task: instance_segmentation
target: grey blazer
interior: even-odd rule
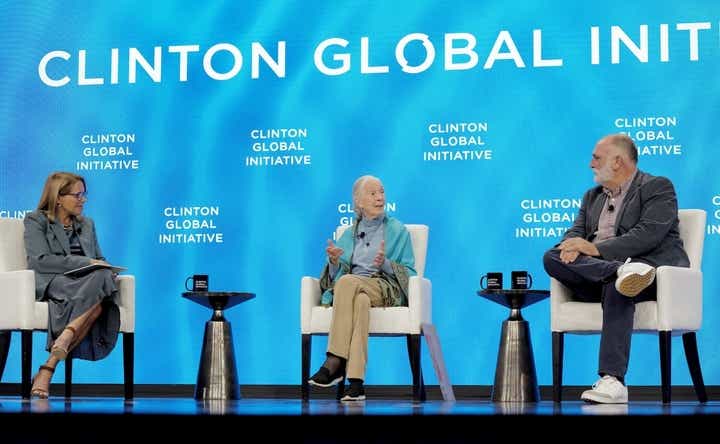
[[[76,268],[89,265],[92,259],[104,260],[99,246],[93,221],[88,216],[73,222],[85,256],[71,255],[69,241],[61,223],[57,222],[51,222],[43,211],[37,210],[26,215],[24,221],[24,242],[27,255],[28,267],[35,271],[36,291],[36,300],[44,299],[46,289],[51,280],[57,275]]]
[[[678,204],[674,187],[670,180],[664,177],[658,177],[639,171],[628,190],[618,214],[616,222],[616,237],[597,242],[596,246],[604,259],[624,261],[629,257],[636,261],[649,263],[654,266],[669,265],[689,267],[689,260],[679,236]],[[601,211],[607,198],[601,185],[589,190],[585,193],[579,213],[572,227],[565,233],[564,238],[581,237],[592,242],[597,230]]]

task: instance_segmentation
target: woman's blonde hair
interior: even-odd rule
[[[58,200],[61,195],[69,193],[72,187],[78,182],[82,182],[86,189],[85,179],[81,176],[72,173],[64,172],[55,172],[49,175],[45,183],[37,209],[45,212],[49,220],[54,222],[57,217]]]

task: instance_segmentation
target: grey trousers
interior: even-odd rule
[[[655,282],[632,299],[623,295],[615,289],[616,271],[624,263],[617,261],[610,261],[584,255],[580,255],[574,262],[566,264],[561,261],[559,249],[551,249],[544,254],[543,261],[546,272],[571,290],[574,298],[581,302],[602,302],[603,318],[600,344],[598,373],[612,375],[624,381],[628,365],[635,308],[636,303],[656,299],[656,287]]]

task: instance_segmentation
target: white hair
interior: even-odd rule
[[[361,210],[358,206],[358,202],[364,189],[366,182],[373,180],[382,183],[379,178],[371,175],[363,175],[356,180],[353,185],[352,190],[353,208],[356,216],[359,220],[363,217]]]

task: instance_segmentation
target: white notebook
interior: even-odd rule
[[[109,264],[91,264],[71,270],[65,272],[64,275],[69,276],[81,276],[95,270],[99,269],[103,269],[107,268],[116,273],[119,273],[128,269],[126,267],[116,266]]]

